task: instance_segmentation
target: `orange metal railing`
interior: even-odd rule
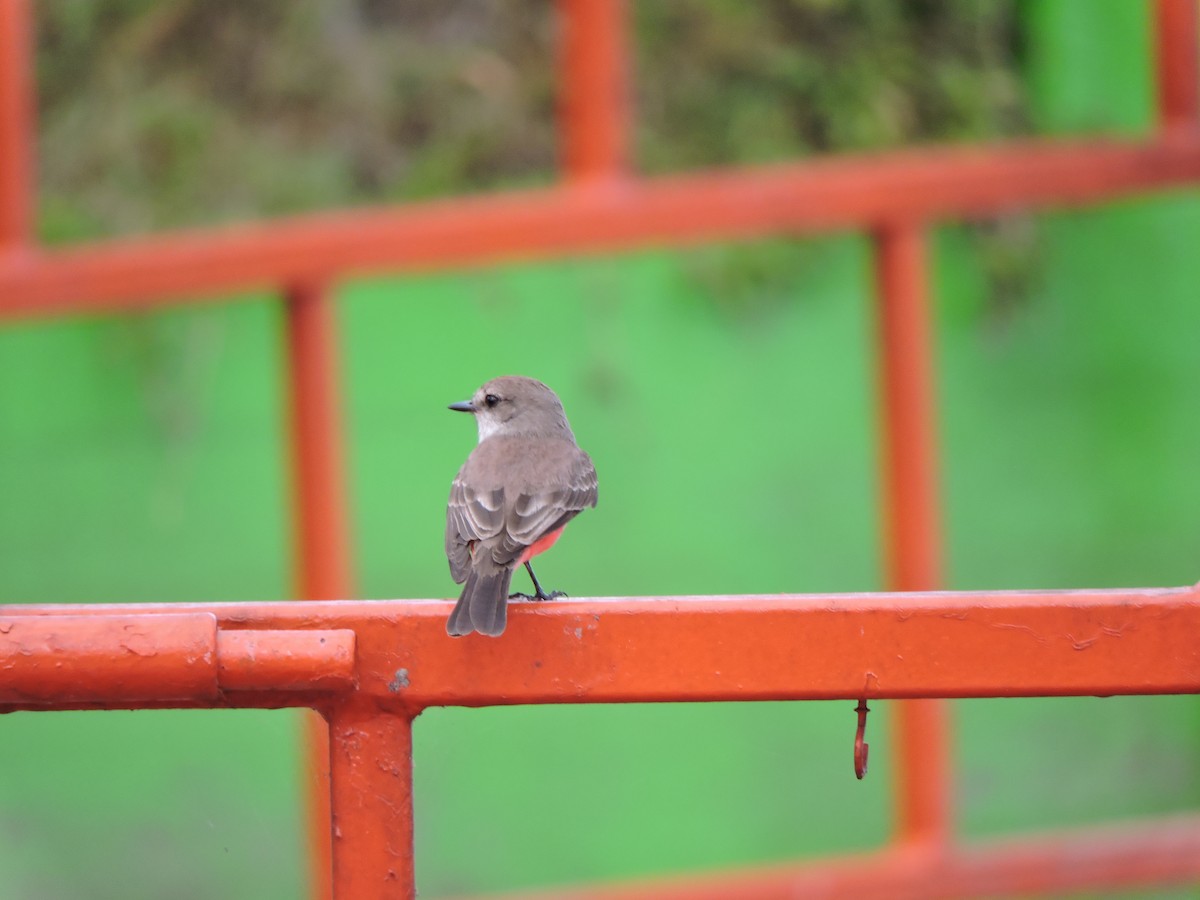
[[[315,603],[269,605],[8,608],[0,619],[0,705],[7,709],[256,706],[313,707],[313,843],[318,893],[353,898],[412,895],[411,719],[428,705],[741,699],[900,698],[896,840],[876,853],[844,860],[588,893],[594,897],[972,896],[1200,879],[1200,816],[965,848],[954,843],[949,808],[949,744],[944,697],[1200,692],[1199,652],[1184,638],[1200,625],[1200,599],[1195,588],[1122,592],[592,600],[516,608],[503,654],[493,645],[445,640],[442,601],[376,604],[326,601],[354,595],[343,472],[333,297],[338,278],[375,269],[402,271],[715,239],[855,229],[875,235],[879,299],[883,496],[887,587],[928,592],[940,584],[940,556],[927,268],[929,222],[1034,206],[1090,203],[1129,193],[1200,183],[1200,102],[1197,95],[1196,0],[1154,0],[1159,128],[1141,140],[1030,141],[985,148],[932,149],[642,180],[629,171],[625,9],[619,0],[561,1],[564,182],[546,190],[426,203],[55,249],[40,248],[32,237],[33,131],[31,12],[28,0],[0,0],[0,317],[9,319],[162,304],[251,287],[277,288],[286,296],[297,595]],[[781,636],[805,633],[803,655]],[[710,665],[719,632],[722,664]],[[127,653],[133,639],[146,654]]]
[[[412,892],[411,724],[428,706],[565,703],[1156,694],[1200,692],[1200,587],[1158,590],[594,599],[514,606],[505,642],[448,641],[444,629],[449,600],[256,604],[8,607],[0,618],[0,657],[14,664],[0,690],[4,710],[154,707],[313,707],[329,721],[334,871],[337,897],[399,897]],[[703,893],[688,883],[592,893],[587,896],[783,897],[812,886],[815,896],[896,896],[905,886],[922,885],[922,896],[969,896],[1011,889],[1044,890],[1200,877],[1200,814],[1111,831],[1069,832],[970,848],[905,841],[857,858],[706,880]]]

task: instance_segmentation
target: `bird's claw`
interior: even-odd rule
[[[508,600],[516,599],[536,602],[553,600],[569,596],[565,592],[559,591],[552,591],[548,594],[540,591],[533,595],[518,592],[510,594]]]

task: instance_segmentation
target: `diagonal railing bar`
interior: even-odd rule
[[[789,864],[657,879],[631,884],[520,893],[530,900],[793,900],[800,898],[816,900],[955,900],[1068,892],[1188,885],[1200,880],[1200,815],[1183,815],[1145,821],[1039,833],[947,848],[943,853],[930,853],[926,845],[900,844],[875,852]]]
[[[986,147],[936,148],[647,179],[601,182],[585,190],[564,187],[472,197],[353,212],[323,213],[270,222],[45,250],[0,262],[0,318],[124,309],[194,300],[209,295],[302,282],[332,274],[415,271],[769,235],[872,229],[889,222],[986,216],[1019,209],[1092,203],[1127,195],[1200,183],[1200,130],[1182,130],[1146,141],[1032,141]]]

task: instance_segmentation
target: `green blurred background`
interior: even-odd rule
[[[601,501],[543,563],[544,580],[577,596],[879,589],[872,287],[867,241],[847,234],[344,283],[339,307],[358,580],[363,598],[453,595],[440,543],[447,485],[475,435],[444,407],[500,372],[533,374],[556,387],[602,478]],[[548,183],[554,180],[554,9],[540,0],[498,3],[67,0],[37,4],[41,238],[52,243],[328,207]],[[1200,354],[1200,192],[1071,210],[940,227],[933,242],[949,588],[1177,585],[1200,578]],[[242,296],[155,312],[6,325],[0,340],[0,602],[279,600],[290,596],[279,298]],[[871,721],[872,775],[856,783],[851,768],[852,704],[763,704],[429,710],[416,723],[417,855],[422,894],[525,887],[803,858],[876,846],[888,836],[893,756],[884,703]],[[990,140],[1026,133],[1142,133],[1152,124],[1148,3],[1059,0],[936,2],[633,2],[637,167],[648,173],[943,140]],[[0,721],[0,898],[287,898],[304,896],[299,717],[285,711],[13,714]],[[974,838],[1200,806],[1200,718],[1191,697],[955,702],[956,812],[962,834]]]

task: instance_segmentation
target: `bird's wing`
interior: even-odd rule
[[[464,483],[461,470],[452,484],[447,510],[445,548],[452,576],[456,583],[462,583],[468,575],[472,544],[493,538],[504,528],[504,488],[478,491]]]
[[[510,564],[527,547],[533,544],[542,536],[563,526],[582,510],[596,505],[598,496],[596,472],[590,458],[582,451],[577,450],[567,466],[567,476],[562,483],[546,489],[522,492],[511,505],[504,522],[504,532],[492,550],[493,560],[502,565]]]

